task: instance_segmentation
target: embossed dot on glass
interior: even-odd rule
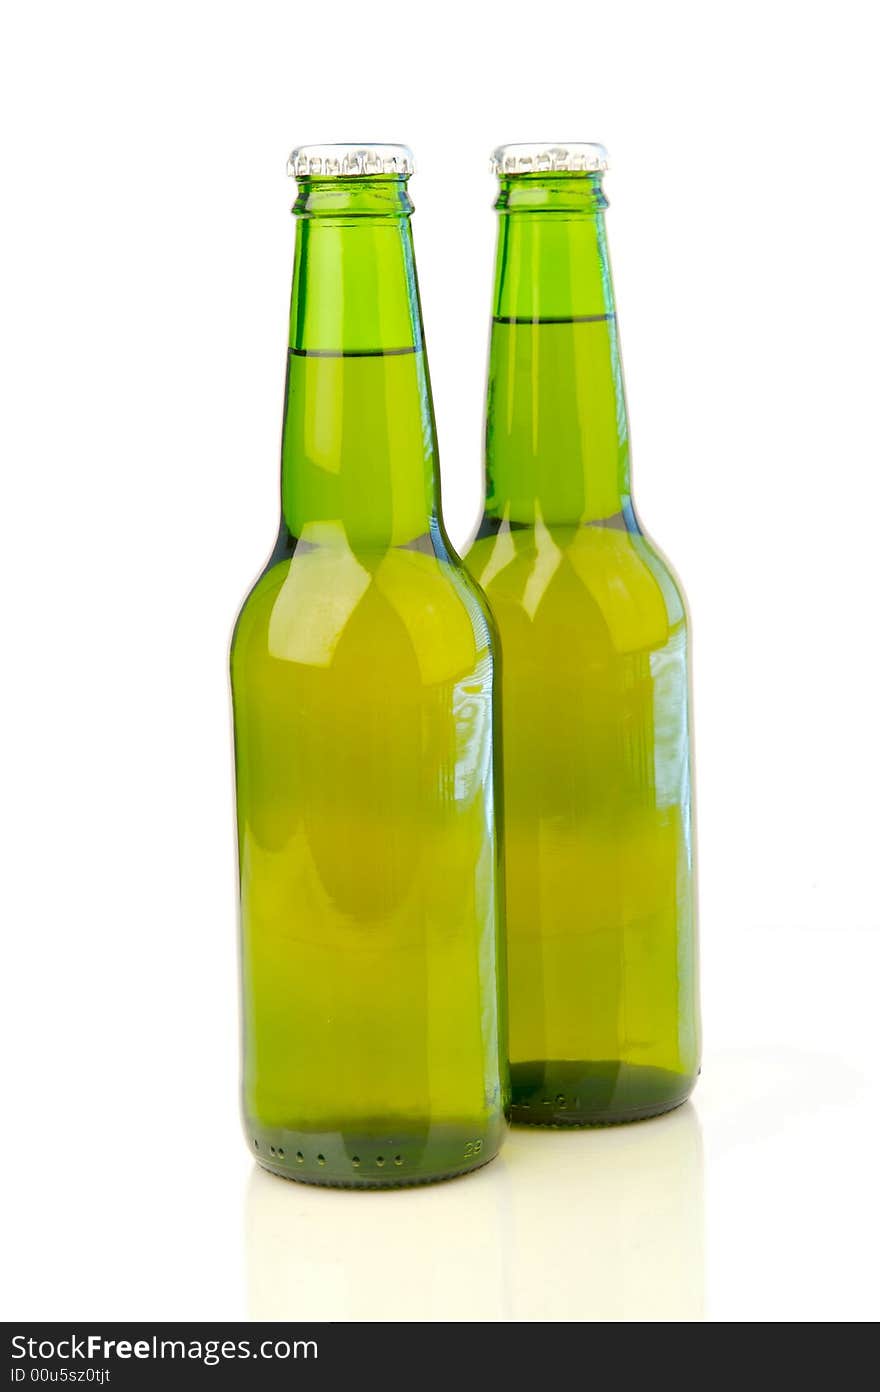
[[[494,810],[494,651],[486,602],[447,541],[441,517],[435,431],[410,228],[411,153],[401,146],[313,146],[294,151],[289,166],[299,185],[282,454],[281,527],[275,551],[240,612],[232,646],[241,915],[245,1124],[255,1159],[277,1174],[323,1184],[382,1187],[444,1178],[485,1163],[495,1155],[503,1132],[506,1080],[499,1002],[498,849]]]
[[[489,373],[485,516],[466,562],[488,596],[501,639],[512,1120],[569,1126],[621,1122],[660,1113],[686,1100],[698,1075],[699,1044],[686,607],[679,582],[637,519],[631,492],[629,434],[604,219],[606,152],[599,144],[514,144],[497,149],[492,163],[500,179],[498,248]]]

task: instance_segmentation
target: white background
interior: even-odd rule
[[[878,325],[876,48],[868,3],[470,3],[41,3],[7,10],[0,53],[2,245],[3,885],[6,966],[5,1317],[120,1318],[861,1319],[877,1316],[878,948]],[[513,1133],[502,1158],[475,1177],[432,1189],[375,1195],[306,1190],[255,1172],[238,1130],[234,855],[226,649],[234,614],[276,535],[279,442],[293,230],[284,158],[294,142],[401,139],[416,149],[416,246],[439,426],[447,522],[460,544],[476,516],[494,229],[488,153],[499,140],[601,139],[611,151],[609,230],[623,337],[640,514],[686,584],[694,618],[705,1037],[704,1072],[692,1105],[664,1120],[603,1133]]]

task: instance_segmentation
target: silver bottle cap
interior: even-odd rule
[[[412,152],[405,145],[372,143],[362,144],[347,143],[306,145],[295,148],[288,159],[287,173],[294,178],[324,177],[409,176],[415,171]]]
[[[557,144],[533,142],[508,144],[497,147],[492,154],[491,165],[492,172],[500,176],[545,172],[603,172],[608,169],[608,156],[605,147],[598,143],[580,142],[570,142]]]

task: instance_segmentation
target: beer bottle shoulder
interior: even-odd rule
[[[662,553],[642,531],[612,522],[557,526],[543,523],[499,529],[480,535],[467,555],[467,566],[484,591],[502,630],[519,615],[533,626],[559,629],[559,641],[564,643],[566,629],[588,628],[618,653],[661,648],[673,634],[687,630],[687,608],[681,585]]]
[[[231,640],[233,682],[255,664],[275,660],[313,669],[329,668],[344,658],[347,666],[388,664],[389,671],[410,670],[423,687],[458,681],[492,658],[492,627],[485,600],[456,556],[426,547],[391,546],[379,549],[299,544],[290,555],[270,563],[244,602]]]

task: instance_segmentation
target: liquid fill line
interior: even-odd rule
[[[563,325],[581,323],[592,323],[605,322],[615,318],[614,312],[600,314],[552,317],[510,316],[493,316],[493,322],[497,324],[512,325]]]
[[[333,358],[389,357],[415,354],[421,350],[419,345],[390,348],[339,350],[335,349],[321,349],[289,348],[289,354],[298,357]]]

